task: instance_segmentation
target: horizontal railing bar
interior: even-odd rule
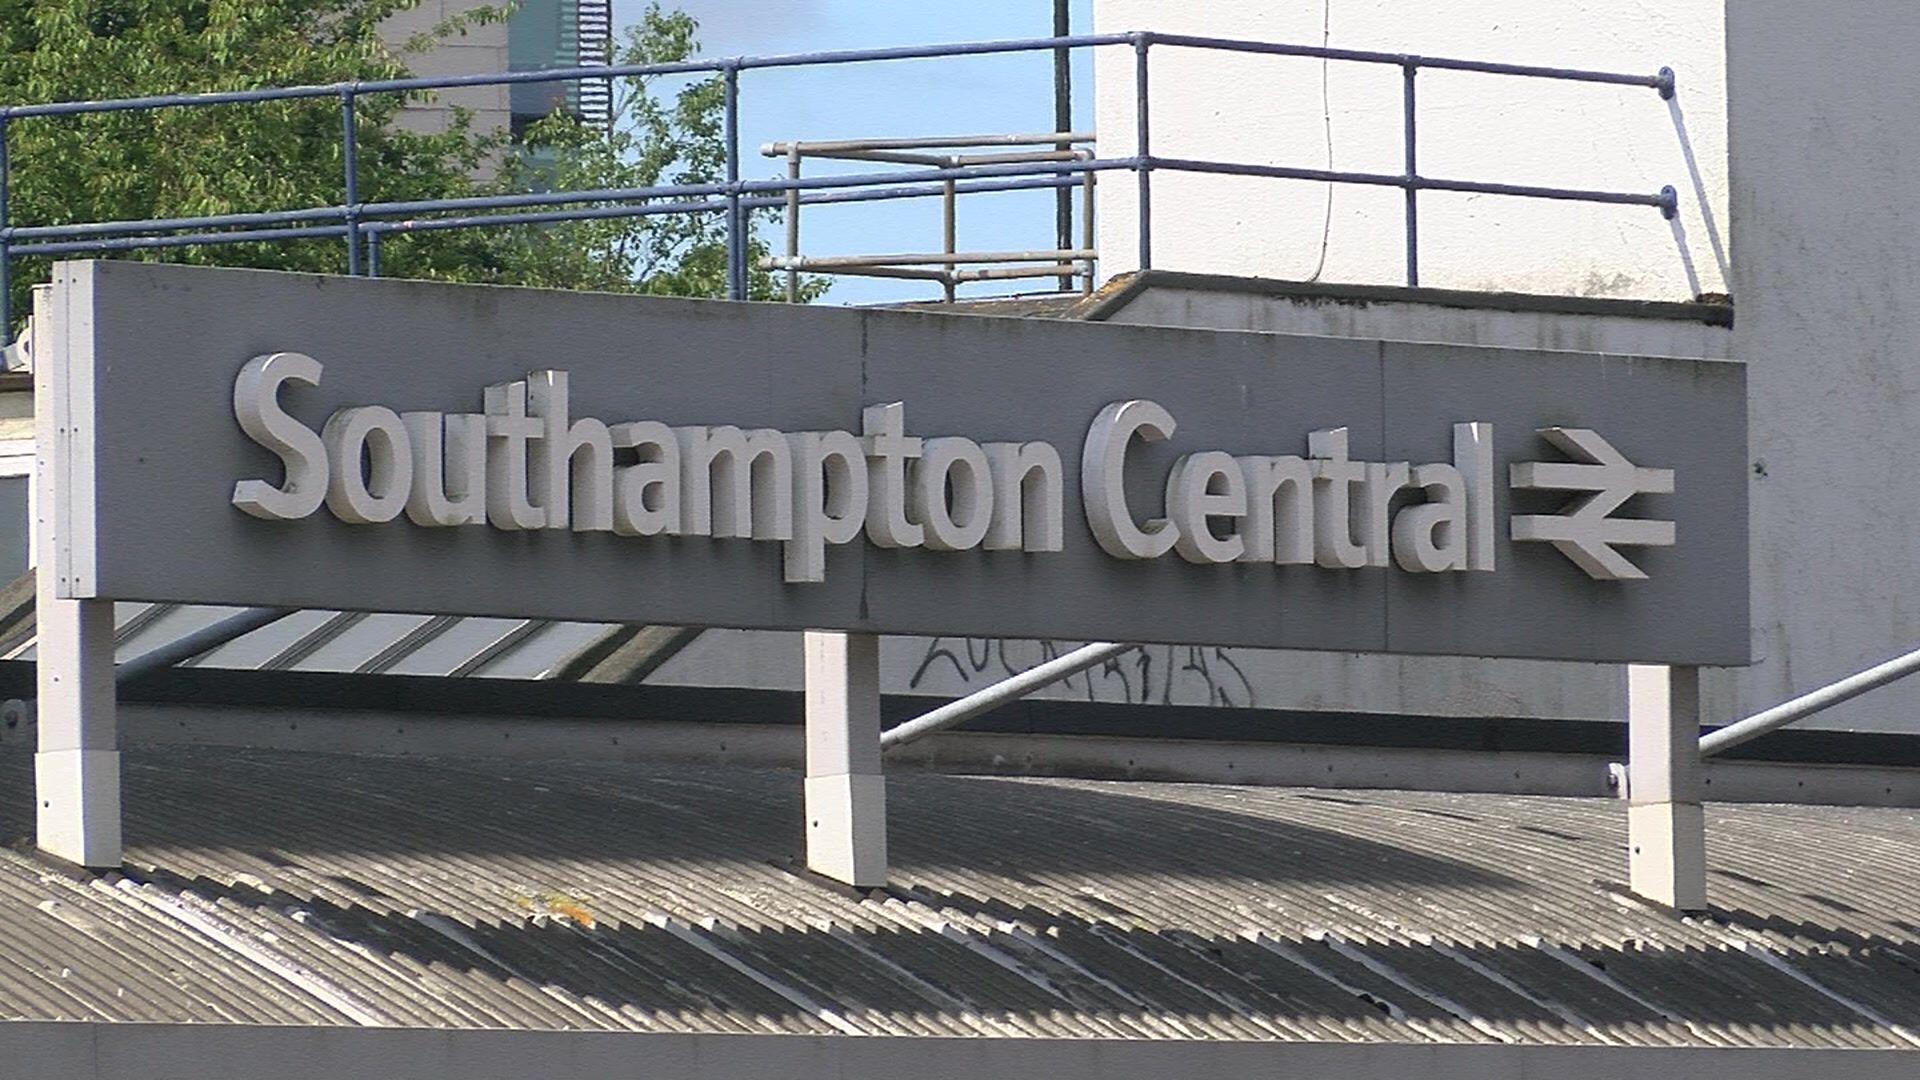
[[[1097,253],[1089,249],[1046,249],[1042,250],[882,254],[870,255],[811,257],[768,256],[760,260],[763,267],[771,269],[802,269],[844,266],[955,265],[963,263],[1030,262],[1095,258]]]
[[[934,166],[944,166],[950,159],[951,155],[890,150],[867,149],[863,150],[832,150],[807,153],[808,157],[818,159],[884,162]]]
[[[178,229],[216,228],[230,226],[271,225],[344,219],[347,211],[344,206],[335,206],[283,211],[251,212],[149,220],[120,220],[63,225],[13,227],[0,230],[0,236],[9,240],[104,235],[139,232],[163,232]]]
[[[721,198],[694,202],[673,202],[517,213],[417,219],[394,222],[382,221],[361,223],[361,232],[369,234],[402,234],[470,228],[617,219],[673,214],[717,213],[726,211],[730,204]],[[767,199],[765,205],[776,205],[780,200]]]
[[[450,76],[369,80],[249,90],[163,95],[96,101],[76,101],[0,107],[0,117],[51,116],[318,98],[473,87],[680,74],[720,73],[725,71],[1016,52],[1122,44],[1132,39],[1125,33],[861,50],[835,51],[629,65],[588,66]]]
[[[906,187],[888,187],[869,190],[851,189],[801,193],[800,200],[803,205],[810,205],[942,196],[945,192],[943,183]],[[956,194],[987,193],[1081,187],[1082,178],[1074,176],[1047,175],[1036,177],[1016,177],[1008,179],[961,180],[956,182]],[[784,205],[785,198],[757,197],[751,201],[756,205]]]
[[[1078,264],[1062,263],[1046,266],[994,268],[974,270],[956,270],[951,275],[956,282],[980,281],[1067,276],[1077,276],[1083,272]]]
[[[961,165],[986,165],[1006,163],[1083,160],[1092,160],[1090,151],[1070,150],[1031,150],[981,154],[959,155],[954,159]]]
[[[723,182],[701,184],[661,185],[652,187],[593,189],[558,192],[537,192],[442,199],[367,203],[355,208],[362,218],[455,211],[500,209],[585,203],[633,201],[650,198],[682,198],[726,195],[730,185]]]
[[[1262,42],[1205,36],[1149,32],[1144,35],[1150,44],[1236,52],[1370,63],[1406,67],[1454,70],[1480,73],[1621,85],[1643,86],[1663,91],[1671,85],[1671,78],[1665,73],[1646,75],[1435,57],[1413,54]]]
[[[1403,189],[1448,191],[1555,199],[1611,204],[1642,205],[1665,209],[1672,203],[1665,193],[1651,194],[1443,179],[1400,174],[1370,173],[1244,163],[1212,162],[1190,159],[1156,157],[1150,161],[1151,168],[1177,171],[1393,187]]]
[[[457,219],[432,218],[406,222],[362,221],[362,233],[404,233],[462,227],[485,227],[648,216],[658,213],[720,212],[728,206],[724,200],[715,199],[702,202],[667,203],[521,214],[473,215]],[[31,255],[173,247],[194,243],[223,244],[288,237],[288,230],[273,229],[207,234],[197,237],[137,237],[121,239],[80,239],[69,242],[14,245],[13,254]],[[867,190],[856,189],[804,194],[800,199],[807,205],[940,197],[945,193],[943,185],[924,185],[909,188],[890,187]],[[985,193],[1077,187],[1080,181],[1072,177],[1048,177],[962,182],[956,188],[957,193]],[[770,196],[742,198],[741,205],[753,209],[785,206],[785,198]],[[328,226],[317,232],[298,231],[298,238],[345,235],[346,226]],[[177,219],[186,227],[197,227],[208,222],[219,223],[219,219]],[[451,219],[459,225],[437,224]]]
[[[1641,193],[1468,181],[1416,177],[1412,186],[1419,190],[1447,191],[1587,202],[1599,204],[1647,206],[1665,210],[1674,203],[1673,197],[1663,192],[1649,195]]]
[[[1124,32],[1107,33],[1027,39],[1016,39],[858,50],[844,50],[756,57],[740,57],[735,62],[740,70],[959,56],[968,56],[1129,44],[1135,35]]]
[[[715,73],[733,71],[1084,48],[1143,42],[1214,50],[1327,59],[1621,85],[1647,86],[1670,94],[1674,80],[1668,71],[1651,76],[1380,52],[1137,31],[1073,36],[711,59],[635,65],[594,65],[533,71],[355,81],[301,86],[0,106],[0,117],[56,116],[424,91],[469,87],[564,82],[656,75]]]
[[[1066,174],[1135,169],[1141,163],[1137,157],[1061,162],[1040,162],[997,165],[982,165],[888,173],[846,174],[801,178],[781,178],[741,181],[738,186],[743,193],[754,193],[816,190],[884,183],[906,183],[952,179]]]
[[[950,272],[945,270],[897,266],[854,266],[822,270],[821,272],[844,276],[891,278],[945,282],[951,277]]]
[[[1095,142],[1097,136],[1092,132],[1071,131],[1063,132],[998,135],[879,138],[827,141],[770,142],[762,145],[761,152],[764,156],[785,156],[796,149],[803,155],[814,155],[854,150],[907,150],[929,148],[954,148],[1000,146],[1052,145],[1063,142]]]
[[[772,193],[976,178],[1074,173],[1104,169],[1126,169],[1135,167],[1135,158],[1110,161],[1048,162],[854,174],[839,174],[801,178],[776,178],[727,184],[723,182],[631,188],[470,197],[457,199],[362,204],[354,210],[363,218],[453,210],[479,210],[589,202],[610,202],[654,198],[682,198],[726,195],[736,190],[742,194]]]
[[[533,71],[480,73],[470,75],[373,80],[247,90],[164,95],[97,101],[72,101],[0,108],[0,115],[9,118],[68,115],[325,98],[485,86],[525,84],[646,75],[716,73],[731,66],[725,59],[611,67],[554,68]]]
[[[194,246],[204,246],[273,240],[337,238],[346,235],[350,229],[344,225],[315,225],[302,227],[252,230],[223,233],[186,234],[162,237],[109,237],[57,242],[47,242],[10,246],[8,255],[51,255],[95,251],[117,251]]]
[[[1090,157],[1090,152],[1083,150],[1018,150],[994,153],[956,154],[915,153],[890,150],[840,150],[809,153],[808,157],[815,159],[894,163],[938,167],[953,165],[993,164],[1023,162],[1080,160]]]
[[[369,230],[381,219],[406,214],[430,214],[659,199],[685,200],[724,196],[736,190],[744,196],[801,191],[803,202],[866,200],[807,198],[805,194],[866,187],[881,189],[919,183],[1007,178],[1043,178],[1035,187],[1068,186],[1074,174],[1138,168],[1139,158],[989,163],[946,168],[717,183],[484,196],[455,199],[368,203],[350,209]],[[343,235],[346,226],[310,226],[304,230],[272,229],[220,234],[211,238],[177,237],[121,243],[81,239],[128,232],[323,221],[348,215],[347,206],[167,219],[17,227],[0,234],[10,238],[65,238],[56,244],[21,244],[12,249],[22,255],[180,246],[202,241],[215,243]],[[1332,170],[1156,157],[1148,163],[1154,169],[1580,201],[1671,209],[1672,195],[1576,189]],[[643,215],[598,214],[572,218],[524,218],[525,223]],[[995,189],[972,185],[969,190],[1021,190],[1019,186]]]

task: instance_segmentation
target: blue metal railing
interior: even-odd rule
[[[728,296],[747,296],[747,223],[752,209],[787,205],[790,192],[803,204],[942,196],[949,180],[966,193],[1056,188],[1081,183],[1088,172],[1131,171],[1137,184],[1139,265],[1151,268],[1151,175],[1158,170],[1394,187],[1405,191],[1406,283],[1418,285],[1418,192],[1447,191],[1654,207],[1671,219],[1678,211],[1673,187],[1651,194],[1435,178],[1417,173],[1415,76],[1422,68],[1651,88],[1667,99],[1675,94],[1673,71],[1641,75],[1147,32],[1133,32],[457,76],[401,79],[110,100],[0,106],[0,328],[11,326],[9,289],[14,258],[311,238],[345,238],[349,274],[378,273],[381,237],[398,233],[692,213],[726,214]],[[1135,152],[1127,157],[910,169],[804,178],[740,179],[740,75],[751,70],[1122,46],[1135,52]],[[474,87],[682,74],[720,76],[724,86],[724,182],[483,196],[400,202],[360,202],[354,103],[363,96]],[[16,227],[10,219],[8,137],[14,123],[29,118],[324,98],[340,100],[344,197],[340,205],[276,211]],[[1397,66],[1403,73],[1404,170],[1400,173],[1374,173],[1157,157],[1150,150],[1149,55],[1153,45]]]

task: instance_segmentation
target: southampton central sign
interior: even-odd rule
[[[956,434],[924,439],[905,432],[904,402],[867,406],[858,431],[788,431],[571,417],[569,373],[549,370],[484,390],[484,413],[398,412],[379,404],[342,407],[315,432],[278,400],[285,384],[319,385],[324,365],[308,355],[282,352],[255,357],[242,368],[234,387],[234,416],[249,438],[279,457],[283,480],[247,479],[236,483],[232,503],[246,513],[272,522],[305,518],[325,506],[339,521],[367,526],[404,518],[422,528],[486,525],[505,531],[544,530],[778,542],[787,583],[824,581],[826,546],[865,538],[878,547],[1047,553],[1064,550],[1064,484],[1061,451],[1046,440],[980,443]],[[1105,553],[1124,560],[1177,556],[1197,565],[1248,562],[1351,570],[1392,565],[1422,573],[1495,569],[1491,424],[1453,424],[1453,461],[1427,464],[1351,461],[1347,427],[1308,433],[1308,456],[1192,452],[1173,461],[1159,513],[1143,522],[1127,502],[1129,449],[1174,436],[1178,421],[1156,401],[1137,399],[1106,404],[1094,419],[1078,459],[1086,526]],[[1548,428],[1540,433],[1590,464],[1519,463],[1511,468],[1515,488],[1592,491],[1594,496],[1566,514],[1515,517],[1512,539],[1551,541],[1599,581],[1645,578],[1613,545],[1671,546],[1676,536],[1672,521],[1614,519],[1608,513],[1637,492],[1673,492],[1673,470],[1637,468],[1591,430]]]
[[[59,579],[67,596],[684,624],[1208,643],[1280,647],[1724,664],[1746,662],[1744,373],[1731,363],[782,306],[728,304],[121,264],[62,264],[52,308],[62,430]]]

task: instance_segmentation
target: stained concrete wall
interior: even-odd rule
[[[1920,124],[1912,104],[1920,98],[1920,73],[1912,54],[1920,38],[1920,7],[1909,0],[1852,0],[1839,4],[1810,4],[1793,0],[1738,0],[1727,5],[1736,353],[1749,364],[1753,471],[1751,501],[1755,665],[1738,683],[1739,706],[1764,706],[1920,644],[1920,499],[1914,498],[1913,447],[1920,430],[1920,214]],[[1881,690],[1829,716],[1828,722],[1875,728],[1920,729],[1920,682]]]
[[[1726,188],[1721,0],[1454,0],[1445,4],[1357,0],[1243,0],[1179,4],[1155,0],[1093,0],[1096,31],[1157,31],[1647,74],[1674,67],[1680,93],[1669,103],[1648,89],[1428,70],[1417,76],[1418,160],[1423,176],[1653,193],[1670,184],[1682,195],[1678,235],[1655,209],[1436,192],[1420,195],[1421,284],[1440,287],[1662,299],[1723,291]],[[1403,170],[1401,73],[1398,67],[1157,47],[1150,50],[1151,151],[1160,156],[1400,174]],[[1158,268],[1335,282],[1404,283],[1403,196],[1399,189],[1157,172],[1153,178],[1153,265]],[[1103,157],[1134,153],[1134,75],[1131,49],[1106,47],[1095,57],[1095,114]],[[1130,175],[1106,175],[1097,195],[1102,267],[1108,275],[1138,267],[1135,189]]]

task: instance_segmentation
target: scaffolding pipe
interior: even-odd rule
[[[907,743],[958,724],[1020,698],[1034,691],[1110,660],[1136,647],[1132,644],[1092,643],[886,730],[881,737],[882,750]]]
[[[904,253],[846,256],[803,257],[795,259],[783,257],[763,257],[760,264],[769,269],[821,269],[843,267],[927,264],[936,265],[953,265],[961,263],[1051,262],[1098,257],[1092,249],[1045,250],[1037,249],[1028,251],[940,252]]]
[[[169,667],[203,654],[255,630],[259,629],[291,613],[290,609],[276,608],[248,608],[140,655],[116,667],[115,682],[123,684],[155,671]]]
[[[1711,732],[1700,740],[1700,754],[1704,757],[1716,754],[1798,721],[1814,713],[1844,702],[1920,670],[1920,650],[1915,650]]]
[[[860,139],[821,141],[774,141],[761,144],[761,154],[771,157],[782,156],[795,149],[804,155],[821,155],[840,152],[876,150],[914,150],[930,148],[968,148],[990,146],[1025,146],[1096,141],[1095,132],[1061,130],[1056,132]]]

